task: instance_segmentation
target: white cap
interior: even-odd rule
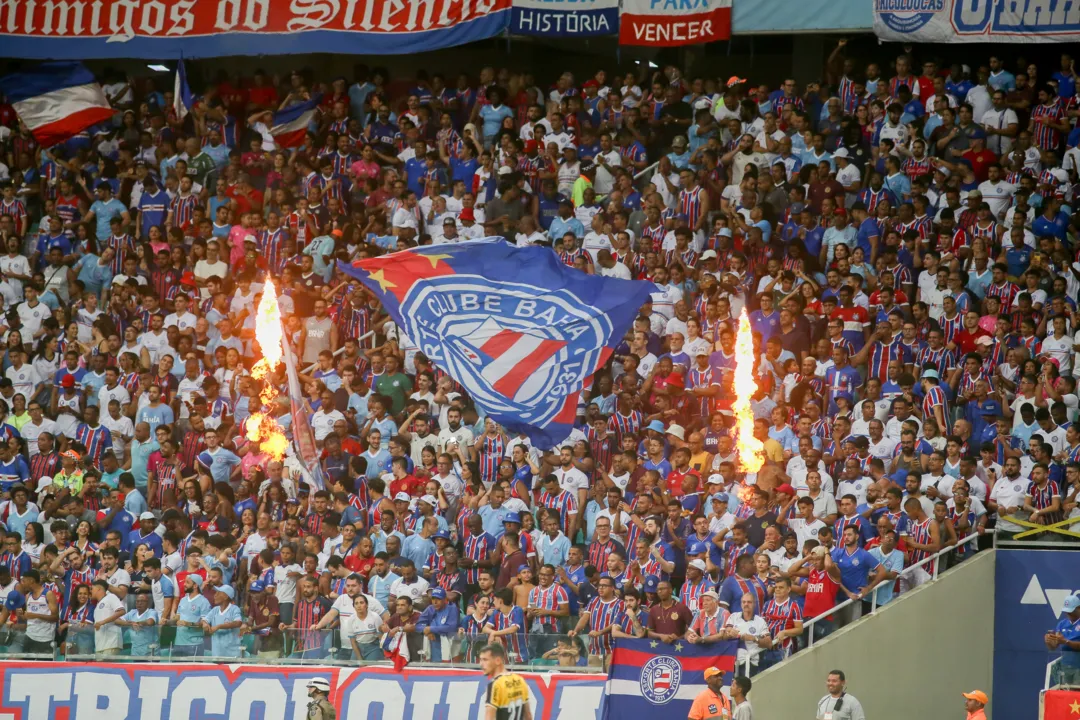
[[[393,497],[394,501],[411,502],[411,497],[408,493],[404,492],[399,492]]]
[[[513,171],[513,169],[507,166],[502,166],[498,168],[497,174],[501,176],[511,174]]]
[[[706,564],[703,560],[699,559],[694,559],[688,563],[688,567],[693,567],[705,572],[707,568]]]
[[[717,258],[717,253],[713,249],[708,249],[701,255],[700,259],[703,260]]]
[[[433,507],[433,508],[438,506],[438,501],[434,496],[430,495],[425,495],[419,498],[419,502],[427,503]]]
[[[147,511],[140,514],[139,519],[140,521],[145,520],[157,520],[156,516],[151,512]]]
[[[833,158],[840,158],[849,159],[850,155],[849,151],[843,147],[839,147],[833,154]]]
[[[718,484],[723,485],[725,482],[724,478],[719,474],[711,474],[707,480],[707,484]]]

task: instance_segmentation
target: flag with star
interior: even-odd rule
[[[653,283],[590,275],[565,265],[551,249],[538,246],[516,247],[497,237],[451,244],[425,246],[339,266],[341,270],[362,282],[380,301],[398,327],[400,347],[423,354],[464,388],[481,413],[513,432],[525,432],[535,446],[547,449],[568,437],[576,418],[581,390],[590,386],[594,373],[604,367],[650,293],[657,290]]]
[[[1074,690],[1049,690],[1043,693],[1043,710],[1042,719],[1047,720],[1080,720],[1080,691]]]
[[[705,670],[713,666],[722,672],[724,686],[730,686],[735,670],[738,641],[724,641],[706,644],[698,644],[680,640],[670,645],[656,640],[617,638],[612,655],[602,713],[602,720],[620,720],[630,717],[646,717],[659,710],[663,710],[663,717],[680,718],[688,717],[693,700],[707,687],[704,677]]]

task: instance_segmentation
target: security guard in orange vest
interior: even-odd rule
[[[723,673],[715,667],[709,667],[704,672],[704,677],[709,688],[702,691],[695,699],[688,716],[689,720],[731,720],[730,702],[727,697],[722,694],[723,680]]]

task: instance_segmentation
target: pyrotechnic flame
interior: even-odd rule
[[[738,450],[740,470],[749,473],[755,473],[763,466],[763,443],[753,436],[754,417],[750,402],[751,397],[758,389],[753,375],[754,360],[754,351],[751,327],[744,308],[740,316],[735,350],[736,364],[734,379],[734,387],[736,398],[733,408],[736,418],[736,445]]]
[[[252,368],[252,377],[257,380],[263,380],[278,367],[283,355],[283,338],[281,318],[275,288],[271,280],[267,277],[255,318],[256,324],[255,335],[264,356]],[[288,442],[283,430],[272,415],[256,412],[251,415],[245,423],[246,436],[250,441],[260,443],[261,450],[279,462],[284,457]],[[260,394],[260,400],[264,409],[270,410],[279,392],[270,381],[266,381]]]

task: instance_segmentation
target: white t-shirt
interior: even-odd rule
[[[42,322],[47,318],[51,317],[51,310],[43,303],[39,301],[35,307],[31,307],[27,302],[20,303],[16,308],[17,313],[22,325],[22,334],[25,341],[30,341],[33,335],[41,329]]]
[[[993,184],[988,180],[981,183],[978,188],[982,195],[984,201],[988,204],[995,219],[1000,217],[1004,211],[1011,203],[1012,198],[1016,191],[1016,186],[1003,181]]]
[[[417,576],[416,581],[410,584],[406,584],[402,579],[395,581],[390,588],[390,595],[397,597],[410,597],[415,605],[425,597],[429,587],[429,582],[422,577]]]
[[[291,604],[295,601],[296,591],[296,578],[288,576],[292,573],[303,575],[303,570],[301,566],[297,564],[286,566],[279,566],[274,568],[275,596],[279,603]]]
[[[597,265],[597,275],[604,277],[613,277],[627,280],[631,280],[632,278],[629,268],[624,263],[616,262],[614,266],[610,268],[604,268]]]
[[[342,594],[333,603],[332,608],[338,612],[339,618],[342,625],[342,630],[344,634],[347,623],[352,623],[355,619],[354,599],[346,594]],[[373,596],[365,594],[363,596],[367,599],[369,610],[369,619],[374,613],[374,617],[381,623],[381,617],[386,611],[385,607]]]
[[[123,632],[121,627],[112,622],[95,631],[95,650],[98,652],[109,649],[120,649],[123,645]],[[124,603],[114,594],[110,592],[95,606],[93,619],[95,623],[103,621],[125,608]]]
[[[181,315],[173,313],[165,317],[163,326],[166,328],[175,326],[181,331],[189,329],[194,329],[197,319],[195,315],[190,312],[186,312]]]
[[[205,259],[200,260],[197,262],[193,272],[197,278],[204,280],[212,276],[216,276],[223,279],[227,278],[229,267],[227,263],[219,258],[218,262],[212,263]],[[200,297],[203,299],[209,299],[210,295],[207,286],[200,289]]]
[[[12,381],[14,393],[22,394],[28,403],[33,396],[35,389],[43,380],[32,365],[28,364],[23,364],[18,370],[13,366],[8,368],[5,373],[5,377]]]
[[[748,635],[758,637],[769,634],[768,625],[764,618],[757,614],[750,620],[743,619],[741,611],[731,614],[725,623],[725,627],[735,627],[741,635]],[[737,663],[744,664],[749,656],[752,665],[757,665],[759,655],[762,651],[761,647],[754,641],[744,641],[745,647],[740,647],[737,652]]]
[[[1010,507],[1022,508],[1025,498],[1029,481],[1026,477],[1020,476],[1014,479],[1003,477],[997,481],[990,492],[989,499],[997,503],[999,511],[997,527],[1011,532],[1018,532],[1022,530],[1021,526],[1003,519],[1007,515],[1006,509]]]

